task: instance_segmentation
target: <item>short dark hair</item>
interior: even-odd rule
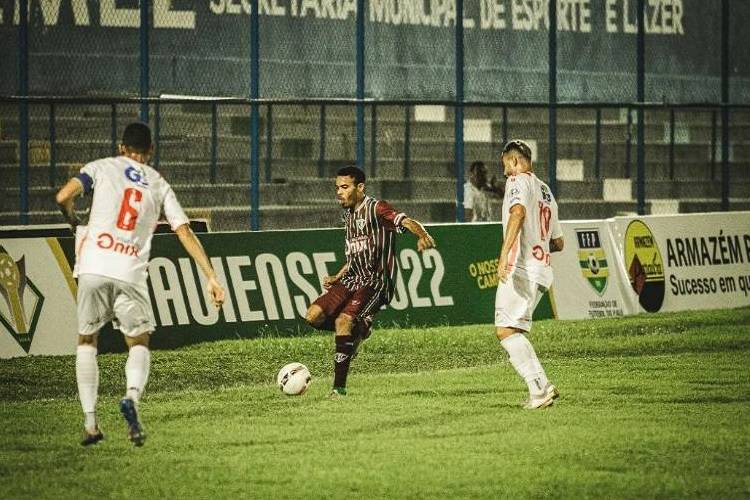
[[[350,176],[355,180],[355,184],[359,184],[365,182],[366,177],[364,172],[358,168],[354,166],[348,166],[340,168],[337,172],[336,176]]]
[[[515,139],[507,142],[503,149],[502,153],[503,155],[508,152],[512,150],[516,150],[517,151],[528,160],[531,161],[532,159],[532,154],[530,146],[525,142],[521,140]]]
[[[132,149],[140,153],[144,153],[148,152],[152,145],[151,130],[147,124],[140,122],[132,122],[126,126],[122,136],[122,144],[127,147]]]
[[[473,173],[485,168],[485,165],[483,161],[479,160],[478,160],[471,163],[469,169],[469,173]]]

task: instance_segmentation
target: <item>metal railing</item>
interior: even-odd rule
[[[359,112],[356,119],[358,136],[357,156],[365,157],[359,143],[369,146],[369,161],[362,166],[371,178],[377,178],[379,158],[378,146],[379,108],[394,106],[403,108],[403,165],[401,177],[407,179],[413,176],[413,144],[412,119],[414,107],[424,105],[440,105],[454,110],[453,151],[463,149],[463,115],[459,110],[479,108],[492,111],[499,134],[492,138],[495,154],[509,138],[509,128],[515,125],[509,120],[509,111],[550,109],[548,103],[468,102],[404,100],[378,101],[363,99],[215,99],[145,98],[0,97],[0,104],[18,105],[19,187],[19,223],[28,223],[29,203],[29,107],[47,109],[49,152],[48,186],[53,187],[62,180],[58,171],[58,111],[61,106],[80,106],[82,111],[87,107],[97,106],[109,109],[110,137],[110,151],[114,156],[119,138],[118,122],[123,107],[153,109],[151,122],[154,130],[155,152],[152,163],[158,170],[162,161],[162,109],[170,105],[197,105],[208,108],[210,114],[209,129],[199,131],[199,136],[209,138],[208,167],[208,184],[216,184],[222,135],[219,130],[221,111],[229,107],[241,107],[240,115],[250,110],[250,126],[245,137],[250,144],[249,155],[240,161],[246,162],[249,181],[247,186],[250,201],[249,228],[259,230],[260,184],[272,182],[274,174],[274,109],[299,105],[319,108],[318,156],[306,160],[317,163],[317,176],[327,176],[327,138],[329,134],[327,112],[333,107],[355,107],[370,108],[369,123],[359,123]],[[560,110],[573,109],[593,115],[592,136],[581,140],[593,146],[593,157],[582,159],[593,166],[593,179],[603,178],[602,147],[603,112],[620,109],[626,113],[625,135],[623,139],[625,154],[623,165],[624,177],[634,179],[638,212],[645,213],[646,199],[645,134],[646,119],[632,121],[633,112],[668,112],[668,179],[674,179],[676,166],[676,114],[683,112],[700,112],[705,115],[711,131],[709,167],[712,181],[720,172],[722,209],[728,210],[730,193],[729,118],[730,110],[749,110],[750,105],[722,103],[670,105],[659,103],[572,103],[558,102],[555,107]],[[456,182],[456,220],[463,220],[462,200],[464,179],[463,164],[453,162],[453,176]],[[557,185],[556,170],[548,163],[547,174],[550,185]],[[558,138],[558,122],[549,121],[550,138]],[[259,122],[262,108],[265,128],[262,133]],[[261,141],[265,139],[263,164],[261,164]],[[631,150],[636,147],[636,164],[634,168]],[[557,151],[556,144],[548,143],[548,151]],[[722,152],[717,159],[717,149]],[[371,129],[365,134],[368,124]]]

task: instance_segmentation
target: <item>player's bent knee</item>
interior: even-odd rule
[[[306,313],[305,320],[308,324],[316,328],[322,326],[325,320],[325,316],[321,308],[317,305],[313,304],[308,309]]]
[[[150,333],[152,332],[146,332],[139,335],[130,337],[131,336],[125,336],[126,343],[129,349],[137,345],[141,345],[145,347],[149,347]]]
[[[516,333],[521,332],[519,329],[511,327],[496,327],[496,331],[495,333],[497,338],[501,341],[506,338]]]
[[[350,334],[353,326],[353,318],[345,314],[341,314],[336,318],[335,323],[336,332],[338,335],[341,331],[341,334]]]
[[[97,348],[97,342],[98,334],[94,334],[88,335],[79,334],[78,339],[78,345],[89,345]]]

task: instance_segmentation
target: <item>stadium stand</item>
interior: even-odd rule
[[[273,105],[270,135],[267,107],[261,109],[261,229],[338,226],[341,214],[333,199],[332,175],[338,167],[354,162],[356,151],[354,107],[342,105],[326,105],[324,151],[321,151],[321,105]],[[157,128],[152,107],[152,127],[159,130],[158,151],[152,163],[171,182],[191,217],[206,218],[214,231],[244,230],[249,227],[250,200],[249,173],[250,140],[249,105],[217,104],[216,160],[212,169],[212,103],[160,104]],[[371,111],[368,107],[366,164],[369,191],[425,222],[446,222],[455,220],[455,182],[453,170],[453,117],[451,109],[411,107],[407,126],[403,106],[381,105],[377,107],[376,157],[375,172],[372,176]],[[635,126],[629,130],[626,110],[602,109],[598,174],[596,168],[595,109],[561,109],[558,113],[558,197],[562,219],[600,218],[635,212]],[[721,151],[710,152],[717,139],[711,110],[676,110],[674,132],[670,128],[670,110],[646,112],[646,213],[680,213],[719,210],[720,202]],[[55,149],[51,149],[50,104],[30,105],[29,224],[59,223],[52,193],[86,161],[113,154],[112,106],[108,105],[56,104],[54,124]],[[503,136],[524,138],[536,146],[536,169],[541,178],[547,178],[547,109],[508,109],[505,125],[499,109],[484,107],[466,108],[465,156],[467,165],[478,158],[495,169]],[[19,205],[18,105],[1,104],[0,113],[0,225],[17,225]],[[730,136],[730,209],[750,209],[750,112],[743,110],[732,113]],[[117,105],[115,138],[139,113],[135,104]],[[406,163],[405,135],[409,135],[408,164]],[[271,157],[267,159],[269,134]],[[499,200],[494,204],[499,219]]]

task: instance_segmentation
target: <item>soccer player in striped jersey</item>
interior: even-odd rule
[[[549,187],[532,172],[531,148],[523,141],[516,140],[508,142],[503,150],[501,160],[507,179],[502,211],[502,221],[504,237],[498,264],[499,283],[496,294],[495,311],[496,335],[507,352],[512,366],[528,385],[529,398],[524,406],[527,410],[549,407],[559,395],[557,388],[550,383],[533,347],[526,335],[531,329],[532,315],[543,294],[549,289],[553,278],[550,262],[550,252],[562,251],[564,243],[558,217],[557,203]]]
[[[147,271],[153,233],[162,211],[186,250],[199,266],[207,278],[207,290],[216,307],[222,304],[225,293],[200,242],[191,229],[188,220],[171,187],[159,173],[146,164],[153,153],[150,128],[144,123],[131,123],[125,128],[117,157],[105,158],[88,163],[59,190],[55,200],[76,235],[76,261],[74,274],[78,279],[77,303],[78,343],[76,354],[76,375],[81,405],[84,413],[84,437],[81,444],[85,446],[97,443],[104,437],[97,424],[96,409],[99,375],[96,357],[98,330],[109,321],[124,334],[129,353],[125,368],[126,392],[120,403],[120,410],[128,425],[128,437],[137,446],[141,446],[145,439],[136,407],[146,385],[150,369],[149,337],[155,328],[151,318],[152,309],[147,284]],[[77,197],[91,193],[93,197],[87,226],[79,226],[74,204]]]
[[[326,290],[307,310],[306,321],[315,328],[335,331],[334,383],[331,397],[335,398],[346,394],[346,384],[350,363],[359,344],[369,336],[374,316],[382,307],[390,302],[394,292],[397,261],[395,250],[395,235],[408,230],[417,237],[417,248],[420,252],[435,246],[435,242],[421,223],[398,211],[384,201],[365,195],[365,173],[350,165],[339,170],[335,180],[336,197],[344,211],[346,262],[339,272],[332,276],[325,277],[323,285]]]

